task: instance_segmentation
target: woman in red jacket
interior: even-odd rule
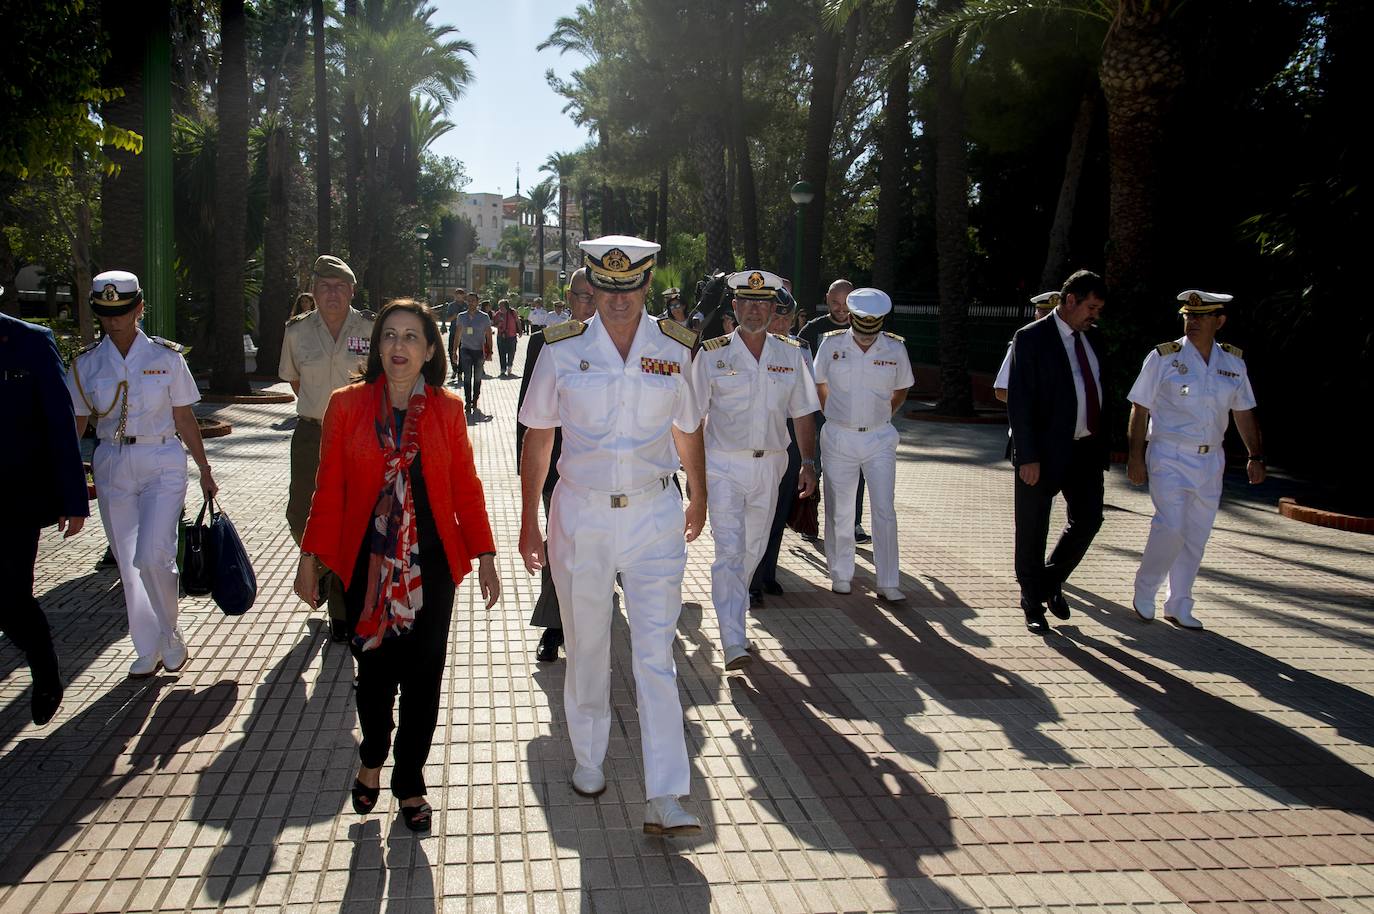
[[[427,306],[407,298],[388,302],[374,324],[370,352],[361,382],[335,391],[325,412],[316,490],[304,535],[295,591],[307,604],[318,605],[318,561],[341,577],[357,666],[357,707],[362,736],[359,770],[351,797],[358,814],[372,812],[379,797],[381,767],[389,754],[396,692],[400,691],[400,726],[396,735],[391,790],[410,829],[423,832],[431,827],[432,810],[425,800],[424,766],[435,730],[455,587],[478,558],[478,580],[488,609],[499,599],[500,585],[494,562],[494,544],[474,463],[461,398],[444,388],[445,357],[438,326]]]

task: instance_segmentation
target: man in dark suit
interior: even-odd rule
[[[1018,471],[1015,483],[1015,567],[1027,628],[1035,633],[1047,632],[1046,607],[1059,619],[1069,619],[1070,611],[1061,587],[1081,560],[1103,520],[1103,474],[1109,463],[1102,345],[1090,333],[1105,303],[1106,285],[1100,276],[1086,270],[1072,274],[1061,289],[1061,302],[1049,317],[1021,328],[1013,338],[1008,389],[1008,411],[1012,437],[1012,462]],[[1068,521],[1047,561],[1045,555],[1052,498],[1058,493],[1064,497]]]
[[[536,659],[542,663],[558,660],[560,646],[564,643],[560,609],[549,566],[545,564],[541,574],[541,590],[531,617],[530,624],[544,629],[536,651]],[[585,322],[596,313],[585,267],[575,271],[570,279],[568,302],[573,320]],[[523,405],[533,372],[544,343],[544,328],[540,327],[529,335],[516,412]],[[561,429],[554,428],[554,439],[549,468],[542,493],[546,517],[553,491],[558,479],[557,463],[561,447]],[[516,421],[516,461],[518,472],[526,426]]]
[[[89,512],[86,480],[76,433],[73,407],[64,382],[65,370],[51,330],[0,314],[0,426],[23,440],[0,450],[0,475],[9,484],[5,516],[0,525],[0,628],[13,644],[25,652],[34,683],[31,704],[33,720],[39,726],[48,722],[61,704],[63,688],[48,621],[33,593],[34,571],[41,528],[55,523],[67,538],[80,531]]]

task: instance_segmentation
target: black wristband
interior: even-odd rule
[[[1253,461],[1263,463],[1265,463],[1265,458],[1261,455],[1248,455],[1248,461]]]

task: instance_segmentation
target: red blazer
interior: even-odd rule
[[[314,554],[348,586],[382,484],[385,461],[373,427],[373,384],[386,383],[382,378],[370,383],[358,383],[334,391],[325,413],[316,486],[301,548]],[[476,474],[462,399],[446,389],[427,386],[427,406],[419,421],[418,433],[425,481],[431,509],[455,582],[460,582],[478,554],[495,551],[481,484]]]

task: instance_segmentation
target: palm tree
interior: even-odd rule
[[[317,251],[324,252],[332,250],[330,152],[330,121],[328,107],[328,90],[326,78],[326,42],[324,5],[323,0],[312,0],[311,5],[313,45],[313,62],[315,97],[314,108],[317,145],[315,161],[316,183],[316,201]]]
[[[537,235],[538,264],[537,269],[539,297],[543,299],[545,292],[544,250],[544,228],[547,211],[554,205],[556,197],[555,179],[550,177],[531,188],[525,210],[534,217]],[[561,268],[566,269],[561,263]]]
[[[566,222],[567,204],[570,191],[569,180],[576,167],[577,157],[575,153],[556,152],[549,155],[544,164],[540,166],[539,171],[549,173],[558,183],[558,215],[560,230],[560,268],[570,273],[567,269]]]
[[[503,230],[500,241],[500,251],[518,260],[519,265],[517,290],[523,296],[523,280],[531,239],[522,226],[518,225],[508,226]]]
[[[248,186],[248,115],[249,97],[246,58],[246,21],[244,0],[221,0],[221,59],[216,91],[216,105],[219,124],[216,147],[215,221],[214,350],[211,389],[217,393],[246,394],[250,389],[244,370],[242,337],[244,330],[244,279]]]

